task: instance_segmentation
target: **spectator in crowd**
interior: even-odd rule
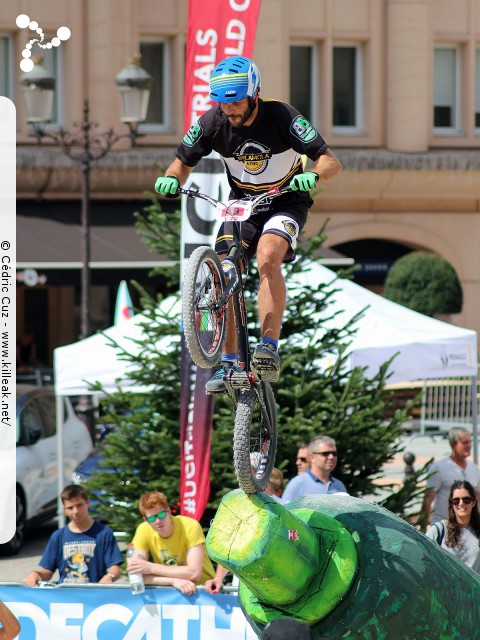
[[[5,604],[4,602],[0,600],[0,622],[2,625],[0,629],[0,640],[12,640],[18,636],[20,632],[21,628],[20,624],[18,620],[15,616]]]
[[[61,497],[65,513],[69,520],[68,524],[53,533],[41,558],[38,569],[29,573],[24,580],[28,586],[36,586],[38,582],[50,580],[56,569],[58,569],[61,583],[90,583],[111,584],[120,577],[123,558],[115,539],[111,528],[102,523],[95,521],[89,514],[90,500],[87,492],[81,485],[68,485],[62,492]]]
[[[214,569],[206,551],[204,534],[200,525],[196,520],[185,516],[172,516],[166,496],[162,493],[154,491],[145,493],[139,500],[139,509],[144,521],[137,527],[133,542],[134,550],[133,557],[129,560],[127,569],[129,573],[143,573],[145,584],[170,585],[187,595],[196,593],[196,583],[203,584],[214,577]],[[152,561],[148,559],[150,553]]]
[[[221,565],[219,563],[216,568],[215,574],[213,578],[206,581],[204,586],[206,591],[213,594],[218,593],[221,589],[223,585],[223,581],[229,572],[230,571]]]
[[[304,473],[306,471],[310,468],[310,456],[307,443],[301,443],[299,446],[296,461],[297,470],[298,474]]]
[[[332,475],[338,460],[335,440],[327,436],[317,436],[308,444],[308,450],[311,457],[311,468],[291,479],[288,483],[282,497],[282,502],[286,503],[306,495],[313,494],[332,494],[340,492],[347,492],[343,483]]]
[[[435,541],[480,575],[480,514],[478,510],[478,500],[473,486],[467,481],[461,480],[454,482],[451,487],[448,502],[448,519],[438,521],[427,530],[426,535]]]
[[[267,624],[263,630],[261,637],[261,640],[311,640],[312,638],[311,630],[308,624],[294,619],[276,618]]]
[[[450,430],[448,437],[452,451],[450,456],[434,462],[429,468],[429,475],[426,485],[426,489],[419,521],[424,531],[431,520],[432,524],[448,518],[448,498],[452,484],[458,480],[467,480],[473,487],[477,494],[477,504],[480,493],[480,470],[477,465],[466,459],[471,455],[472,438],[468,430],[458,427]],[[432,502],[434,506],[433,513],[431,515]]]
[[[274,467],[271,473],[269,482],[265,490],[265,493],[271,496],[279,502],[281,502],[280,499],[283,493],[284,483],[283,473],[279,469]]]
[[[39,364],[37,353],[37,347],[33,330],[28,327],[26,327],[21,337],[17,339],[16,350],[16,368],[18,373],[27,372],[31,371],[36,366]]]

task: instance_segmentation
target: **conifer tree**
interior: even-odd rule
[[[378,490],[374,480],[380,477],[382,467],[400,450],[399,439],[407,408],[396,409],[393,396],[385,391],[389,363],[385,363],[371,380],[358,368],[349,371],[346,354],[349,338],[355,331],[356,317],[351,318],[339,329],[318,333],[316,315],[335,297],[335,290],[313,284],[299,288],[293,305],[288,305],[284,318],[281,343],[282,373],[275,390],[278,408],[278,448],[276,464],[288,478],[296,474],[295,455],[299,442],[308,441],[320,433],[336,438],[340,464],[335,473],[355,496],[374,495]],[[159,313],[159,300],[152,299],[138,284],[134,283],[141,295],[141,304],[146,315],[144,347],[138,356],[122,355],[139,366],[134,378],[143,384],[151,385],[153,392],[142,395],[120,392],[107,396],[103,403],[105,413],[103,420],[116,426],[104,440],[102,468],[87,483],[99,501],[97,509],[116,529],[132,533],[138,520],[137,499],[146,490],[162,490],[173,505],[179,498],[179,474],[180,355],[178,318]],[[232,452],[233,418],[231,402],[228,397],[216,398],[211,453],[211,500],[202,522],[207,527],[223,495],[236,487]],[[179,214],[163,213],[155,196],[151,195],[152,204],[142,213],[135,214],[140,232],[154,252],[177,259],[180,251]],[[249,268],[246,297],[252,335],[259,336],[255,299],[258,283],[256,267],[253,262]],[[420,471],[410,483],[410,490],[397,493],[391,487],[386,502],[402,515],[423,475]],[[286,268],[287,276],[304,268],[303,258],[318,254],[324,238],[323,230],[318,236],[304,241],[302,255],[296,263]],[[334,364],[327,371],[319,365],[319,360],[328,354]],[[156,349],[158,339],[170,336],[169,348]],[[179,280],[178,267],[168,272],[172,283]]]

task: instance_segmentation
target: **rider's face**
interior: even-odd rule
[[[256,103],[253,105],[250,104],[250,98],[246,98],[242,100],[230,103],[220,103],[220,107],[223,112],[233,127],[247,126],[253,122],[256,112]]]

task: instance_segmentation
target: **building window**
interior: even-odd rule
[[[63,124],[63,86],[61,68],[61,47],[53,47],[50,49],[42,49],[40,54],[36,49],[32,55],[38,55],[43,58],[42,63],[43,67],[55,78],[55,89],[52,108],[51,121],[48,123],[47,128],[56,128],[57,125]],[[45,41],[49,42],[53,36],[47,36]]]
[[[461,93],[460,80],[461,76],[460,69],[460,55],[459,50],[455,47],[437,47],[434,53],[434,123],[435,133],[456,133],[460,128],[460,116],[461,112],[460,97]]]
[[[5,36],[0,36],[0,96],[4,96],[12,99],[12,81],[11,58],[11,41],[9,37]]]
[[[290,46],[290,103],[310,121],[317,120],[314,107],[314,103],[313,99],[314,91],[313,87],[314,83],[313,69],[315,64],[314,57],[314,46]]]
[[[146,121],[142,125],[142,130],[147,131],[158,131],[167,128],[169,122],[168,111],[167,93],[168,81],[168,48],[166,42],[140,42],[141,65],[153,78]]]
[[[333,51],[333,62],[332,77],[333,91],[332,118],[333,130],[334,134],[357,133],[361,132],[363,125],[362,103],[363,99],[363,63],[362,48],[358,46],[334,46]]]
[[[480,133],[480,49],[476,49],[475,74],[475,128],[477,129],[477,133]]]

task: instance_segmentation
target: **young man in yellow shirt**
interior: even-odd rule
[[[173,586],[186,595],[196,593],[195,585],[213,578],[215,573],[205,546],[205,538],[200,525],[196,520],[185,516],[172,516],[166,496],[159,492],[148,492],[140,498],[139,509],[144,521],[138,526],[133,540],[134,552],[128,563],[128,573],[142,573],[146,584]],[[148,560],[149,554],[153,561]]]

